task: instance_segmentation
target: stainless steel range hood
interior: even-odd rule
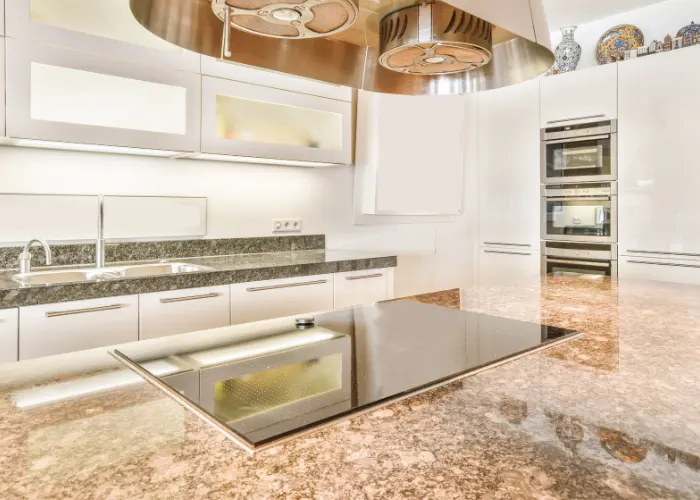
[[[131,12],[143,26],[159,37],[183,48],[228,61],[370,91],[412,95],[450,95],[494,89],[532,79],[544,72],[553,64],[548,28],[540,0],[452,0],[448,3],[436,1],[419,4],[404,0],[130,0]]]

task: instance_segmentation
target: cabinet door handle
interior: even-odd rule
[[[579,120],[585,119],[598,118],[604,118],[607,116],[603,114],[599,114],[597,115],[592,115],[563,119],[547,121],[548,124],[562,123]]]
[[[357,276],[346,276],[345,279],[350,281],[359,280],[378,278],[383,277],[383,273],[378,273],[374,274],[365,275]]]
[[[213,298],[217,297],[221,295],[221,293],[209,293],[205,294],[190,296],[179,297],[169,298],[163,298],[159,301],[164,304],[188,301],[204,299]]]
[[[670,267],[674,267],[691,268],[700,269],[700,265],[679,264],[677,263],[666,263],[658,262],[644,261],[628,260],[627,263],[632,264],[639,264],[654,265]]]
[[[91,308],[87,308],[71,310],[61,311],[47,312],[45,317],[50,318],[71,315],[98,312],[121,309],[125,306],[122,304],[114,304],[112,305],[95,307]]]
[[[502,246],[506,246],[521,247],[528,248],[532,246],[531,244],[508,243],[499,242],[486,242],[482,243],[485,245]]]
[[[288,288],[293,288],[314,285],[320,284],[324,284],[328,282],[328,280],[318,280],[314,281],[295,283],[274,285],[246,288],[247,292],[256,292],[270,290]]]
[[[700,254],[690,253],[681,253],[675,252],[659,251],[637,250],[631,250],[631,249],[627,251],[630,253],[644,254],[655,255],[653,254],[664,255],[684,256],[693,257],[700,257]]]
[[[514,255],[518,255],[529,256],[533,253],[521,252],[499,251],[494,250],[484,250],[484,253],[499,254]]]

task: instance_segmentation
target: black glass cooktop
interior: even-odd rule
[[[121,347],[113,353],[126,364],[224,432],[250,453],[323,423],[363,411],[442,383],[497,362],[577,334],[569,330],[408,301],[398,301],[316,314],[312,325],[300,329],[293,318],[278,319],[140,342]]]

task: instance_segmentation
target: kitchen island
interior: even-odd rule
[[[0,370],[0,498],[536,498],[540,499],[697,498],[700,494],[700,384],[700,291],[696,287],[648,282],[612,282],[549,277],[540,281],[496,288],[453,290],[410,299],[579,330],[585,335],[251,456],[150,384],[139,381],[110,390],[64,399],[57,397],[61,383],[81,381],[106,371],[100,362],[81,353],[17,364]],[[44,404],[26,404],[29,393],[47,398]],[[125,369],[115,366],[106,372]]]

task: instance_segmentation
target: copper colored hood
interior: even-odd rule
[[[448,3],[438,1],[418,3],[397,0],[130,0],[131,12],[143,26],[162,39],[189,50],[228,61],[370,91],[412,95],[447,95],[495,89],[534,78],[553,65],[553,55],[549,47],[549,33],[540,0],[452,0]]]

